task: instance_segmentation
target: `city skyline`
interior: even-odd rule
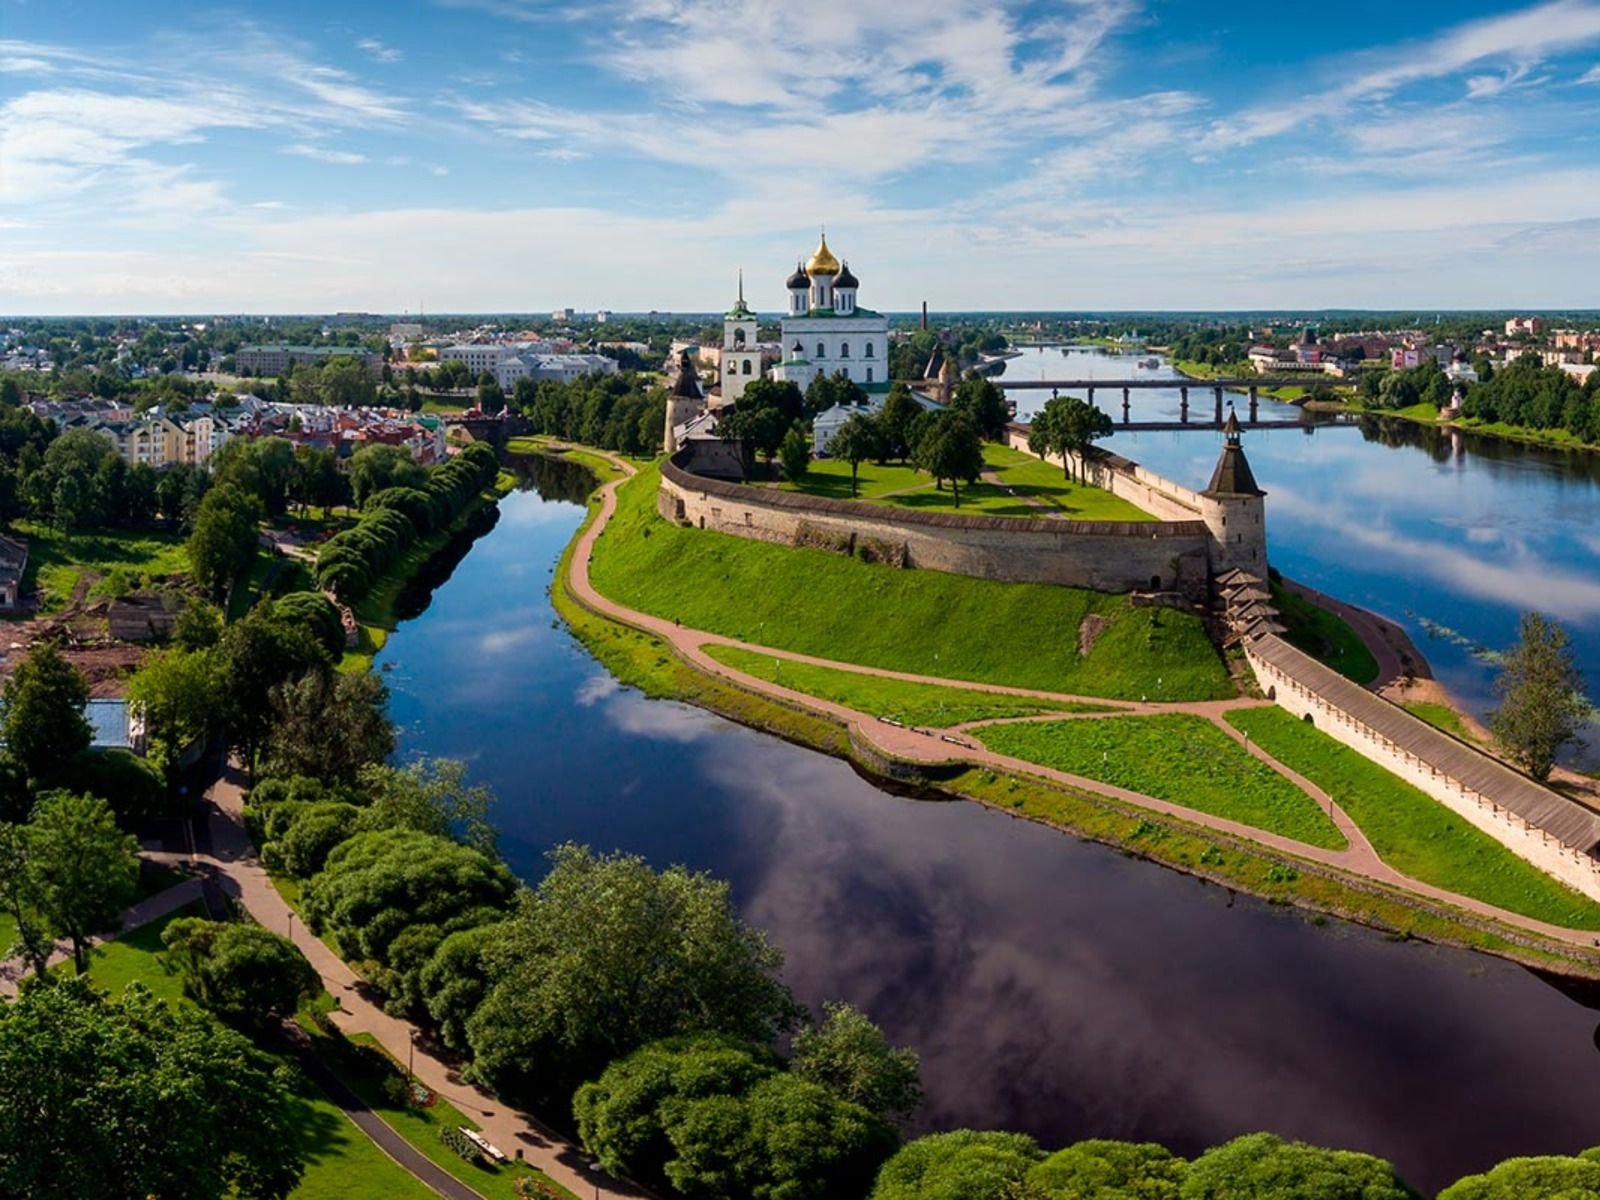
[[[532,311],[557,307],[715,311],[731,301],[740,267],[754,307],[778,311],[785,276],[825,222],[835,249],[863,279],[863,302],[883,310],[1222,309],[1591,307],[1600,250],[1600,161],[1587,130],[1600,110],[1600,4],[1472,5],[1345,6],[1332,13],[1097,0],[1057,5],[942,2],[923,7],[681,3],[545,5],[511,0],[438,0],[396,16],[383,5],[287,5],[154,17],[104,3],[0,3],[0,295],[11,312]]]

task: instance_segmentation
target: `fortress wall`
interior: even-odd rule
[[[1515,814],[1433,766],[1403,751],[1319,692],[1312,678],[1301,679],[1288,670],[1268,662],[1256,650],[1257,643],[1245,642],[1246,656],[1263,691],[1285,710],[1302,719],[1309,714],[1315,727],[1416,787],[1526,861],[1592,899],[1600,900],[1600,862],[1565,846]],[[1278,640],[1270,635],[1260,641]]]
[[[1191,521],[1204,519],[1208,502],[1204,497],[1125,458],[1108,452],[1101,452],[1089,458],[1085,476],[1089,482],[1127,500],[1164,521]],[[1006,431],[1007,444],[1012,448],[1030,454],[1027,425],[1011,424]],[[1080,455],[1070,454],[1074,477],[1085,473],[1084,461]],[[1062,455],[1043,456],[1044,460],[1060,467]]]
[[[670,460],[663,465],[657,508],[665,519],[758,540],[820,548],[896,565],[1006,581],[1048,583],[1118,593],[1155,588],[1182,591],[1198,601],[1204,597],[1208,573],[1208,530],[1203,522],[1128,523],[1014,519],[916,511],[728,483],[689,474]]]

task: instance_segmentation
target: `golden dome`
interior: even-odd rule
[[[840,270],[840,262],[828,248],[824,231],[816,250],[806,264],[806,273],[811,276],[836,276]]]

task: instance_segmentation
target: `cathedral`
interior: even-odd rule
[[[815,376],[841,373],[869,392],[887,392],[890,376],[888,357],[888,317],[857,305],[858,278],[829,249],[824,232],[816,250],[804,265],[798,265],[787,281],[788,305],[782,328],[782,359],[772,372],[775,379],[795,382],[803,391]]]

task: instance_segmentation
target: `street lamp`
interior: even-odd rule
[[[417,1034],[414,1028],[409,1031],[408,1064],[408,1077],[413,1082],[415,1081],[414,1068],[414,1057],[416,1045]]]
[[[599,1176],[603,1168],[601,1163],[597,1160],[591,1160],[588,1164],[588,1168],[594,1176],[595,1200],[599,1200],[600,1194]]]
[[[288,937],[291,943],[293,943],[293,932],[295,913],[291,908],[288,915]]]

